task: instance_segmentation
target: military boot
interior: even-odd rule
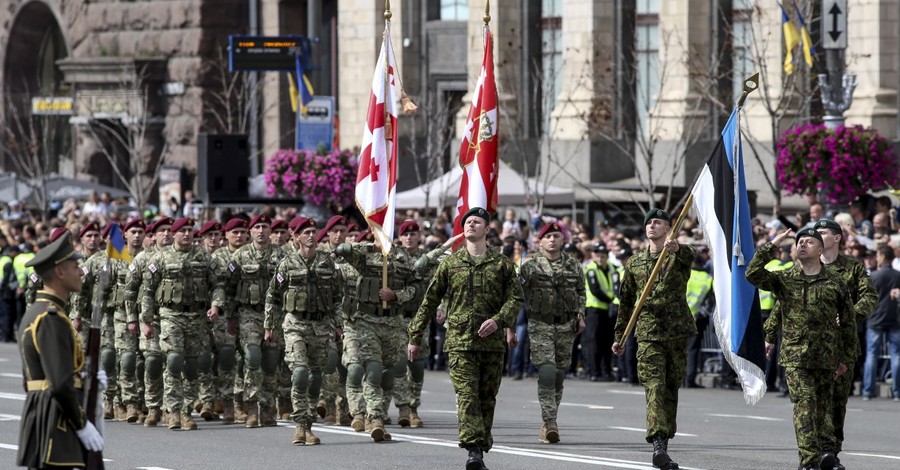
[[[125,421],[129,423],[134,423],[138,421],[140,414],[137,405],[132,404],[128,404],[126,408],[126,412]]]
[[[176,430],[181,428],[181,417],[179,412],[169,412],[166,419],[167,424],[167,428],[171,430]]]
[[[351,427],[357,432],[362,432],[365,428],[367,424],[364,415],[357,415],[352,418]]]
[[[114,409],[114,419],[117,421],[126,421],[127,411],[125,405],[120,403],[116,403]]]
[[[248,407],[247,416],[245,422],[245,428],[255,428],[260,426],[259,422],[259,408],[257,402],[250,401],[246,403]]]
[[[539,433],[539,441],[548,445],[549,441],[547,437],[547,423],[542,423]]]
[[[384,422],[382,418],[375,418],[370,421],[371,425],[370,436],[374,442],[381,442],[385,440]]]
[[[212,403],[204,403],[200,411],[200,416],[206,421],[212,421],[218,418],[218,415],[214,411]]]
[[[144,427],[155,427],[161,420],[161,409],[153,407],[155,408],[150,408],[144,422]]]
[[[329,400],[326,404],[326,413],[323,419],[324,425],[336,425],[336,408],[334,402]]]
[[[417,408],[410,407],[410,426],[413,428],[418,428],[423,426],[424,422],[420,418],[417,413]]]
[[[558,443],[560,439],[559,432],[557,424],[555,420],[552,420],[547,423],[546,437],[549,443]]]
[[[836,457],[834,453],[830,451],[826,451],[822,454],[819,466],[820,470],[834,470],[836,462]]]
[[[290,420],[293,409],[292,404],[289,398],[280,398],[277,400],[278,406],[278,417],[283,420]]]
[[[295,428],[295,432],[292,439],[292,444],[297,445],[306,445],[307,424],[303,423],[296,423]]]
[[[181,428],[184,430],[197,430],[197,425],[190,414],[190,413],[182,411],[181,416]]]
[[[198,412],[198,414],[201,410],[203,406],[203,403],[198,399],[197,401],[196,399],[193,405],[194,411]]]
[[[317,445],[321,443],[321,440],[313,433],[312,429],[313,425],[310,421],[307,426],[306,433],[306,439],[305,441],[306,445]]]
[[[353,419],[348,410],[348,405],[346,399],[341,399],[337,404],[337,413],[340,426],[350,426],[352,423],[352,419]]]
[[[677,469],[678,467],[676,463],[671,460],[667,453],[667,445],[668,439],[661,434],[657,434],[653,439],[653,453],[652,462],[654,466],[663,469]]]
[[[326,415],[327,411],[327,405],[325,401],[326,400],[319,400],[316,406],[316,412],[319,416],[319,417],[324,419]]]
[[[214,401],[213,408],[214,412],[218,414],[223,414],[224,412],[224,400],[220,399],[215,399]]]
[[[481,449],[476,446],[467,446],[468,454],[468,458],[466,462],[466,470],[487,470],[487,466],[486,468],[483,461],[483,453]]]
[[[234,406],[233,402],[223,402],[222,420],[223,424],[231,424],[235,423],[235,415]]]
[[[277,426],[277,422],[275,418],[273,413],[274,405],[261,405],[259,412],[259,422],[261,426],[270,427]]]
[[[837,454],[835,454],[835,463],[833,469],[836,470],[846,470],[846,469],[841,463],[839,458]]]
[[[104,419],[110,420],[114,419],[115,415],[113,404],[108,399],[104,405]]]
[[[398,424],[402,427],[409,427],[411,423],[410,418],[410,409],[409,405],[399,405],[399,411]]]

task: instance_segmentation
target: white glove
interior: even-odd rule
[[[105,370],[100,367],[97,372],[98,387],[99,391],[103,391],[107,389],[108,383],[108,379],[107,374]]]
[[[103,447],[103,438],[94,425],[94,424],[88,421],[84,428],[76,431],[77,436],[85,448],[90,451],[97,452],[102,451]]]

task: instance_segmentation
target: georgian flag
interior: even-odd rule
[[[496,83],[494,76],[492,34],[485,25],[484,55],[482,68],[473,95],[472,104],[468,114],[465,130],[461,144],[459,163],[463,170],[454,219],[454,235],[462,233],[461,216],[474,207],[482,207],[492,214],[496,212],[498,201],[497,185],[498,171],[498,103]]]

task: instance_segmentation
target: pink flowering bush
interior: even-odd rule
[[[897,180],[897,168],[891,143],[879,135],[876,130],[860,126],[840,127],[835,130],[829,130],[822,124],[803,124],[785,131],[777,143],[777,176],[785,191],[791,194],[819,194],[829,203],[849,203],[870,191],[893,187]]]
[[[282,149],[275,152],[266,162],[265,179],[267,194],[271,196],[280,196],[301,197],[309,203],[317,205],[337,205],[342,207],[352,205],[354,198],[358,161],[356,155],[348,151],[336,151],[326,154],[302,150]]]

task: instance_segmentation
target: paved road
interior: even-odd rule
[[[293,423],[281,422],[279,427],[248,430],[236,425],[200,422],[198,431],[186,432],[107,422],[107,469],[237,469],[266,468],[361,469],[365,468],[435,470],[462,469],[466,454],[456,446],[455,398],[446,373],[427,373],[421,414],[427,427],[415,429],[388,426],[395,441],[376,445],[365,434],[353,432],[350,428],[315,426],[323,445],[300,448],[290,445]],[[562,443],[551,446],[538,443],[539,413],[535,380],[504,380],[500,395],[494,431],[496,446],[485,458],[490,469],[650,469],[650,445],[644,442],[644,400],[642,388],[627,385],[568,381],[559,419]],[[680,435],[669,444],[672,457],[685,469],[721,469],[725,470],[792,469],[798,466],[789,401],[770,394],[756,407],[745,406],[740,392],[682,389],[679,413]],[[841,459],[850,469],[900,469],[899,439],[900,403],[882,399],[865,402],[853,397],[849,405],[846,449]],[[0,343],[0,468],[13,468],[23,398],[20,363],[15,345]]]

